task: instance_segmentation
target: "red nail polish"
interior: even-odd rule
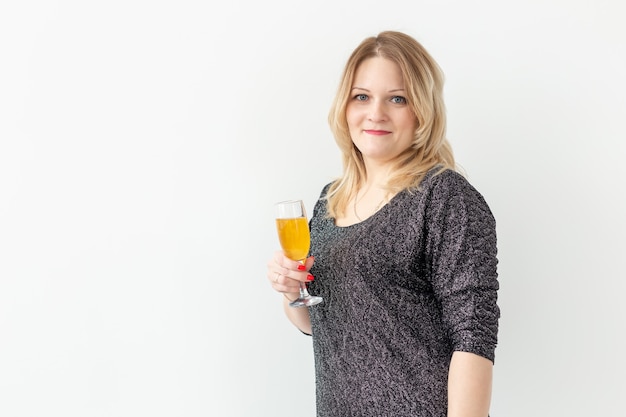
[[[302,264],[299,264],[297,268],[298,270],[302,271],[306,270],[306,266]]]
[[[313,281],[315,279],[313,275],[309,274],[308,273],[307,280],[308,281]]]

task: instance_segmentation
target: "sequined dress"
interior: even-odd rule
[[[326,217],[325,187],[316,205],[310,222],[312,243],[311,253],[316,259],[311,272],[316,278],[309,286],[311,294],[323,296],[324,302],[310,309],[316,378],[317,417],[375,416],[380,417],[445,417],[447,408],[447,377],[451,356],[454,351],[472,352],[494,361],[500,312],[497,303],[497,257],[495,220],[482,195],[460,174],[449,170],[437,175],[431,173],[423,180],[419,191],[402,191],[376,213],[362,222],[346,227],[336,227],[333,219]]]

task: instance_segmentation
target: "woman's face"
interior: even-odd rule
[[[363,61],[356,70],[351,93],[346,110],[346,116],[350,134],[353,142],[363,155],[365,161],[380,164],[387,163],[411,146],[418,124],[417,119],[407,103],[403,79],[399,66],[390,60],[379,57],[373,57]]]

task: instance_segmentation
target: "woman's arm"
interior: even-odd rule
[[[490,360],[475,354],[467,352],[457,351],[453,353],[449,370],[448,385],[448,417],[487,417],[489,413],[492,387],[492,376],[493,364]]]
[[[433,289],[442,306],[442,318],[446,333],[450,336],[453,353],[449,367],[448,386],[448,417],[487,417],[491,398],[493,362],[497,340],[500,311],[497,302],[498,287],[496,222],[488,206],[479,192],[456,173],[440,174],[432,191],[431,202],[427,213],[429,221],[427,252],[431,261]]]
[[[300,282],[309,282],[314,277],[308,272],[314,262],[314,257],[309,257],[303,265],[286,257],[282,251],[277,251],[273,258],[268,264],[268,268],[267,277],[275,291],[283,294],[283,306],[285,313],[290,321],[302,332],[310,335],[312,331],[308,308],[294,308],[289,306],[289,302],[295,300],[299,295]]]
[[[312,333],[310,318],[308,308],[304,307],[300,307],[296,308],[289,306],[289,300],[287,300],[287,296],[283,297],[283,306],[285,313],[292,324],[298,328],[302,332],[310,336]],[[295,299],[300,295],[297,293],[291,294],[290,301]]]

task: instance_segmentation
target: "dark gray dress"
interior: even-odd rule
[[[447,378],[452,351],[472,352],[493,361],[499,320],[495,220],[483,197],[458,172],[446,171],[438,175],[428,175],[417,192],[401,192],[375,214],[362,222],[348,227],[338,227],[326,215],[325,187],[310,220],[312,244],[311,253],[316,259],[311,272],[315,277],[309,288],[311,293],[325,298],[323,303],[310,308],[316,377],[317,415],[323,417],[373,416],[445,417],[447,408]]]

